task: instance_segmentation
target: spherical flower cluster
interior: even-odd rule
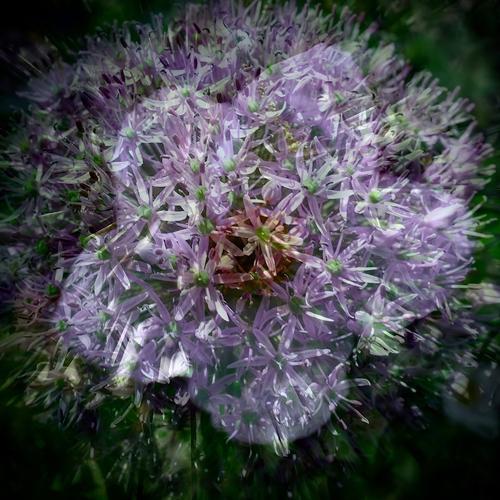
[[[92,37],[73,63],[58,62],[42,77],[33,80],[27,93],[34,111],[26,117],[25,135],[9,152],[9,192],[17,207],[1,231],[16,240],[8,248],[10,256],[31,262],[19,306],[26,322],[48,324],[48,338],[62,339],[71,351],[106,369],[109,384],[168,382],[175,377],[188,377],[191,400],[212,414],[214,425],[238,440],[286,446],[287,442],[315,431],[342,407],[356,407],[349,397],[350,386],[369,382],[348,376],[359,352],[371,356],[398,356],[408,324],[438,309],[448,314],[453,288],[464,279],[472,261],[476,221],[467,203],[489,174],[478,167],[490,149],[474,131],[469,103],[446,91],[426,73],[408,78],[408,66],[394,55],[393,45],[371,43],[372,27],[362,30],[358,19],[346,10],[327,16],[313,8],[225,2],[187,8],[183,17],[165,27],[160,16],[149,25],[136,25],[116,31],[110,38]],[[50,256],[53,273],[43,267]]]

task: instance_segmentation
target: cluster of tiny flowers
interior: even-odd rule
[[[91,38],[72,64],[57,61],[24,92],[33,103],[17,142],[4,153],[12,214],[2,225],[5,256],[18,285],[17,309],[23,328],[43,324],[47,338],[62,342],[74,353],[105,369],[107,384],[167,382],[176,377],[187,377],[189,398],[212,415],[214,425],[236,439],[286,448],[287,442],[315,431],[343,407],[357,411],[349,389],[369,381],[349,376],[358,355],[397,357],[410,324],[436,310],[448,315],[453,288],[463,280],[471,264],[478,221],[467,204],[486,181],[490,170],[478,167],[491,150],[474,131],[469,103],[446,91],[426,73],[408,77],[409,67],[393,54],[393,45],[372,43],[373,28],[362,29],[357,18],[345,10],[327,15],[315,8],[224,2],[202,6],[188,6],[181,18],[167,25],[157,16],[150,25],[127,26],[108,36]]]

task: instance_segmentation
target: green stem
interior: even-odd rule
[[[191,463],[191,483],[192,499],[197,499],[197,484],[196,461],[196,441],[197,437],[196,433],[197,421],[197,412],[195,407],[191,405],[190,410],[190,441]]]

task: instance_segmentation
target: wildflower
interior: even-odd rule
[[[410,324],[437,310],[449,316],[456,287],[463,280],[471,264],[477,220],[467,201],[486,181],[491,169],[478,169],[491,150],[473,130],[467,102],[443,90],[424,73],[407,79],[407,69],[388,45],[372,45],[356,18],[343,11],[338,22],[326,21],[309,5],[297,12],[294,3],[262,9],[258,1],[251,4],[219,2],[212,9],[192,4],[177,36],[165,33],[162,22],[137,27],[137,42],[124,28],[109,39],[89,39],[87,50],[31,83],[28,95],[36,110],[26,116],[26,133],[6,154],[11,166],[5,181],[12,213],[0,229],[26,243],[3,251],[29,270],[46,273],[40,279],[22,278],[19,314],[29,326],[38,321],[48,325],[47,345],[56,337],[79,356],[105,369],[110,377],[101,384],[126,392],[129,381],[170,383],[174,377],[189,377],[189,395],[230,437],[249,442],[272,443],[280,453],[286,453],[288,442],[314,432],[334,414],[341,423],[340,409],[346,407],[362,418],[347,394],[355,385],[366,385],[364,378],[350,379],[350,368],[360,355],[397,358]]]

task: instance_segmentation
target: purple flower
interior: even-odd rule
[[[47,139],[28,150],[16,147],[10,151],[19,185],[26,185],[32,162],[37,172],[15,218],[20,234],[37,221],[36,235],[46,234],[58,259],[58,288],[51,307],[28,294],[34,319],[45,320],[70,349],[106,370],[108,384],[168,382],[175,377],[189,377],[189,392],[195,403],[211,413],[215,425],[241,441],[275,444],[278,451],[285,452],[289,441],[313,432],[335,414],[342,426],[341,408],[349,408],[362,418],[348,392],[368,381],[349,375],[358,355],[398,358],[408,324],[437,310],[450,315],[454,288],[464,279],[471,264],[477,221],[468,204],[472,194],[485,183],[491,170],[478,168],[491,149],[472,131],[469,103],[443,90],[424,73],[407,80],[408,67],[394,55],[392,45],[368,45],[372,29],[362,32],[357,20],[345,11],[327,21],[308,5],[298,12],[293,4],[260,9],[260,3],[219,2],[211,8],[189,5],[183,18],[165,32],[160,17],[137,29],[138,41],[132,41],[127,29],[110,39],[92,40],[71,66],[61,66],[67,88],[53,93],[48,85],[58,72],[31,83],[29,98],[45,115],[27,115],[27,132]],[[61,131],[60,116],[66,117],[68,129]],[[77,235],[82,236],[83,248],[76,248]],[[14,219],[5,225],[11,233]]]

